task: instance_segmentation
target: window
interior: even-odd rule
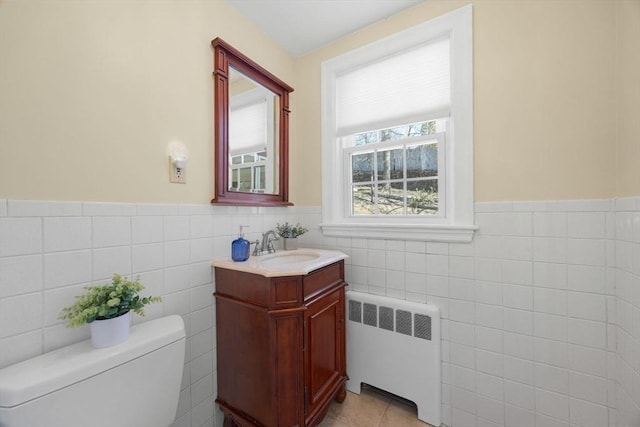
[[[417,240],[470,241],[473,234],[473,189],[472,47],[471,6],[467,6],[322,63],[323,233],[330,236],[372,237]]]
[[[229,180],[229,190],[234,191],[260,193],[264,193],[266,188],[265,169],[267,165],[267,155],[265,150],[260,152],[253,152],[244,154],[232,155],[230,159],[229,166],[230,179]]]
[[[404,216],[421,215],[440,216],[444,209],[438,198],[438,188],[443,188],[445,174],[442,166],[444,158],[444,120],[436,120],[385,129],[359,133],[346,138],[348,148],[344,149],[344,164],[350,167],[347,176],[349,183],[349,216],[359,217],[385,215],[397,215]]]

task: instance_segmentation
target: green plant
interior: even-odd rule
[[[94,321],[114,318],[125,314],[131,310],[138,315],[144,316],[143,307],[149,304],[161,301],[161,297],[140,297],[139,292],[145,288],[136,277],[135,281],[130,281],[118,274],[114,274],[111,284],[84,287],[88,292],[76,297],[76,301],[72,306],[63,308],[59,319],[69,321],[67,327],[77,327]]]
[[[298,223],[294,226],[285,221],[285,224],[277,224],[276,227],[277,234],[284,238],[296,238],[305,233],[309,230]]]

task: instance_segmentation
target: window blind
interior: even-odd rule
[[[337,137],[404,124],[449,116],[450,94],[450,55],[449,38],[441,38],[356,69],[346,71],[336,77],[336,109]]]
[[[267,108],[267,104],[265,100],[257,102],[230,109],[229,120],[229,151],[230,155],[234,155],[264,150],[267,139],[267,124],[266,120]]]

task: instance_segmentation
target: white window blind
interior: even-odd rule
[[[451,96],[450,71],[450,53],[449,38],[441,38],[392,56],[389,56],[375,63],[349,71],[336,77],[336,102],[337,136],[344,136],[360,132],[388,127],[400,124],[424,121],[448,116]]]
[[[230,155],[235,155],[250,152],[254,152],[264,150],[267,139],[267,124],[266,120],[267,108],[267,104],[265,100],[234,108],[230,111],[229,120],[229,140],[233,142],[230,145]]]

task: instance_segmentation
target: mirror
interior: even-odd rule
[[[277,95],[265,87],[246,76],[241,72],[230,66],[229,71],[229,103],[228,126],[229,174],[230,174],[227,191],[247,192],[263,194],[278,194],[279,180],[278,173],[279,157],[277,139],[280,121],[277,112],[279,105],[279,99]]]
[[[293,89],[221,39],[217,38],[211,42],[214,49],[214,90],[215,176],[215,194],[212,203],[234,205],[263,206],[275,206],[292,205],[288,200],[288,121],[289,115],[288,96]]]

